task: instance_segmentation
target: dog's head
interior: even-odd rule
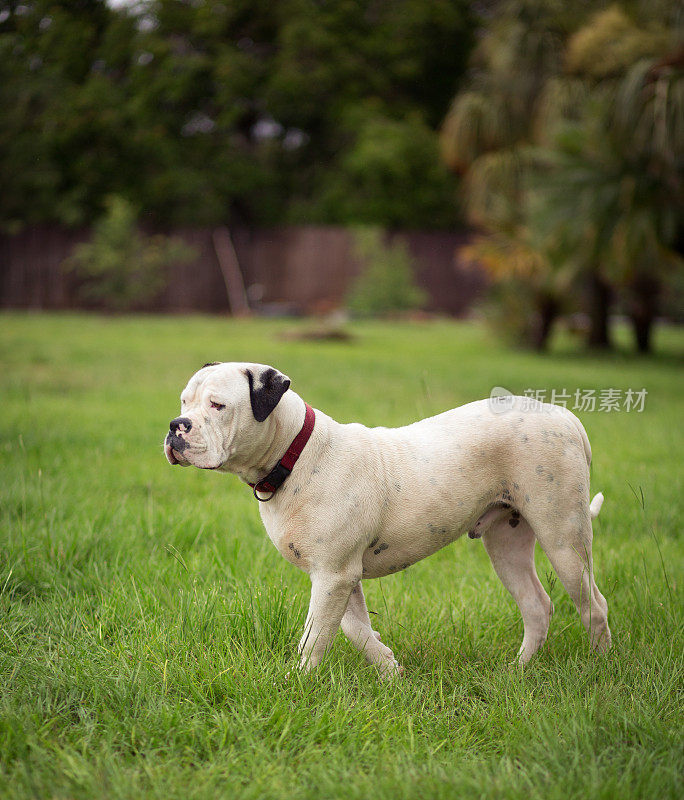
[[[192,465],[204,469],[220,469],[228,462],[248,455],[250,447],[262,438],[263,425],[290,386],[290,379],[272,367],[259,364],[229,362],[207,364],[194,374],[181,394],[180,415],[172,421],[164,442],[165,455],[170,463],[185,466]]]

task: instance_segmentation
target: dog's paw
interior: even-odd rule
[[[312,663],[310,658],[306,657],[301,657],[298,666],[298,672],[305,674],[309,672],[316,666]]]
[[[382,680],[388,680],[401,678],[405,672],[404,667],[397,662],[394,658],[392,658],[378,665],[379,675]]]

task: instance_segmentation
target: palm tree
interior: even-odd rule
[[[513,252],[527,253],[537,265],[546,264],[548,289],[558,283],[560,292],[569,292],[568,276],[582,277],[591,290],[589,345],[609,346],[608,314],[613,284],[630,287],[632,316],[640,349],[648,349],[660,275],[672,262],[671,244],[677,231],[676,202],[681,199],[680,166],[675,161],[675,143],[683,140],[681,52],[659,62],[654,59],[673,38],[667,26],[650,20],[648,3],[642,10],[646,24],[637,24],[617,5],[597,13],[585,25],[582,6],[534,0],[504,3],[479,44],[470,86],[456,97],[441,129],[442,152],[447,165],[464,176],[465,204],[470,220],[493,239],[485,262],[491,264],[493,251],[500,279],[516,278]],[[540,287],[540,269],[536,270],[530,287]],[[668,8],[672,17],[674,5],[667,0],[652,0]],[[547,291],[533,293],[541,304],[546,303]]]
[[[562,231],[573,243],[584,270],[594,282],[595,295],[615,284],[625,293],[639,351],[650,351],[652,330],[664,278],[682,263],[672,247],[682,224],[681,210],[684,206],[682,164],[677,162],[677,143],[684,140],[684,52],[680,51],[663,60],[646,59],[638,61],[614,87],[598,87],[581,120],[564,126],[552,149],[536,152],[546,169],[540,190],[545,196],[544,213],[548,225]],[[598,302],[592,309],[594,320],[590,344],[607,344],[607,319]]]
[[[559,109],[566,109],[572,90],[561,74],[562,43],[568,28],[564,6],[545,0],[510,0],[499,7],[474,53],[472,79],[468,88],[456,96],[443,124],[440,137],[443,159],[453,171],[463,176],[464,204],[470,223],[484,233],[469,250],[469,255],[484,265],[499,283],[510,282],[516,303],[525,295],[527,302],[521,310],[531,318],[521,326],[523,338],[538,348],[544,347],[553,323],[561,308],[567,275],[546,235],[537,229],[528,211],[526,184],[530,167],[530,144],[542,136]]]
[[[639,351],[650,351],[652,326],[655,319],[662,279],[678,261],[671,247],[681,222],[682,194],[682,164],[677,162],[677,147],[684,139],[684,54],[676,4],[660,1],[660,15],[651,13],[641,25],[616,4],[601,12],[572,36],[568,42],[566,62],[569,72],[582,77],[590,89],[575,143],[569,148],[561,136],[558,152],[564,162],[556,173],[555,200],[583,248],[596,299],[609,292],[610,283],[625,291]],[[591,344],[607,344],[607,316],[594,301]],[[658,56],[670,48],[668,57]]]
[[[612,111],[612,126],[617,136],[624,144],[625,159],[636,175],[624,205],[623,217],[616,227],[614,247],[615,256],[622,270],[624,284],[628,292],[629,310],[638,349],[642,352],[650,352],[653,323],[657,312],[663,279],[673,270],[682,267],[682,258],[673,248],[684,227],[684,174],[681,148],[684,141],[684,44],[660,60],[644,59],[633,66],[619,85]]]
[[[568,250],[567,244],[556,230],[551,234],[538,225],[534,212],[535,203],[529,202],[529,218],[513,229],[479,237],[461,254],[484,267],[500,286],[500,327],[538,350],[545,349],[554,324],[560,313],[568,307],[568,298],[577,276],[577,267]]]

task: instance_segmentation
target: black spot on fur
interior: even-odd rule
[[[208,362],[203,365],[202,369],[206,368],[206,367],[218,365],[222,363],[223,362]]]
[[[512,517],[509,519],[509,523],[510,527],[515,528],[520,522],[520,521],[519,517]]]
[[[370,543],[368,547],[369,549],[375,547],[375,546],[379,540],[379,537],[376,536]]]
[[[382,551],[388,549],[389,545],[386,543],[382,543],[374,550],[374,554],[377,555]]]
[[[432,523],[428,523],[427,527],[430,532],[436,534],[447,534],[447,528],[438,526]]]
[[[301,556],[301,552],[295,548],[294,544],[291,542],[289,545],[289,549],[292,550],[296,558],[299,559]]]

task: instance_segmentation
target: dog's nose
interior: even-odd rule
[[[170,429],[171,433],[175,434],[179,431],[184,432],[190,431],[192,424],[191,420],[185,417],[179,417],[171,421],[170,425]]]

